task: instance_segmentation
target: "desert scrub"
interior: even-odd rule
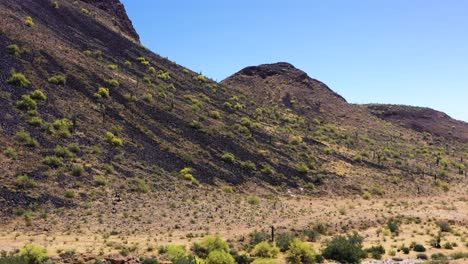
[[[189,181],[193,183],[198,184],[198,182],[192,174],[191,175],[192,169],[187,167],[180,171],[181,178],[187,181]]]
[[[134,192],[143,193],[149,193],[151,190],[152,192],[152,187],[146,183],[144,181],[140,179],[135,179],[130,186],[130,190]]]
[[[117,147],[122,147],[124,143],[123,144],[123,139],[122,139],[118,137],[113,133],[111,132],[107,132],[106,134],[106,138],[109,144],[110,143],[112,146]]]
[[[38,264],[45,263],[48,259],[49,258],[46,249],[34,244],[27,244],[19,251],[18,255],[24,262],[21,263]]]
[[[252,252],[252,255],[256,256],[254,257],[267,258],[277,258],[275,257],[279,254],[280,250],[279,248],[271,245],[267,242],[261,242],[255,246]]]
[[[229,163],[234,163],[235,159],[235,158],[234,154],[227,152],[223,154],[221,158],[224,162]]]
[[[8,53],[16,57],[20,57],[21,53],[20,47],[16,44],[12,44],[8,46],[7,45],[7,49]]]
[[[150,63],[146,58],[142,57],[138,57],[137,59],[141,64],[145,66],[149,66]]]
[[[163,80],[167,80],[171,79],[169,72],[159,72],[157,76],[158,78]]]
[[[57,145],[54,151],[56,155],[56,156],[67,159],[70,159],[75,157],[75,154],[67,148],[59,145]]]
[[[34,27],[35,23],[33,22],[33,18],[31,16],[27,16],[25,19],[24,24],[29,27]]]
[[[241,168],[246,170],[255,171],[256,169],[256,164],[253,162],[249,160],[241,162],[240,167],[241,165]]]
[[[89,16],[92,15],[91,11],[89,11],[89,10],[85,8],[81,8],[81,12]]]
[[[118,68],[119,67],[115,64],[108,64],[107,67],[108,69],[113,70],[117,70]]]
[[[194,80],[195,80],[201,83],[207,82],[207,78],[202,74],[200,74],[196,76],[195,75]]]
[[[271,175],[274,174],[275,171],[274,170],[271,165],[267,164],[265,164],[261,170],[261,172],[267,175]]]
[[[16,150],[15,149],[11,147],[7,147],[3,152],[3,154],[7,157],[12,160],[16,160],[18,158],[18,154]]]
[[[21,110],[29,111],[32,110],[36,110],[38,106],[37,102],[33,99],[32,99],[30,95],[22,95],[22,100],[16,102],[16,107]]]
[[[111,80],[107,80],[106,83],[107,84],[111,87],[118,88],[120,85],[119,81],[114,79],[109,79]]]
[[[326,259],[335,260],[342,263],[360,263],[361,259],[366,257],[367,255],[365,251],[362,248],[363,237],[359,236],[356,232],[352,235],[342,236],[336,236],[326,243],[325,247],[322,252],[323,255]]]
[[[227,242],[223,240],[220,236],[206,236],[202,241],[194,243],[191,248],[192,250],[195,254],[196,255],[201,258],[206,258],[211,252],[216,251],[220,251],[229,252],[229,246]]]
[[[288,262],[288,263],[295,264],[312,264],[316,263],[316,257],[314,252],[312,248],[307,244],[295,238],[291,244],[290,242],[289,249],[287,252],[286,258]]]
[[[211,111],[209,116],[214,119],[221,119],[221,113],[218,111]]]
[[[99,175],[94,177],[94,181],[96,186],[107,186],[109,182],[107,178],[101,175]]]
[[[43,163],[47,165],[52,168],[58,168],[64,165],[63,160],[62,158],[54,155],[50,155],[52,156],[46,156],[43,161]]]
[[[370,200],[372,197],[372,196],[369,192],[365,192],[362,194],[362,198],[366,200]]]
[[[79,177],[84,175],[85,171],[83,166],[78,164],[74,164],[76,165],[72,165],[71,170],[71,175],[77,177]]]
[[[44,92],[38,89],[35,90],[29,94],[31,98],[37,101],[46,101],[47,99],[47,97]]]
[[[297,167],[296,169],[298,173],[303,174],[305,175],[309,173],[310,169],[307,165],[307,164],[304,163],[300,163]]]
[[[99,87],[97,92],[93,95],[97,98],[109,98],[110,96],[110,92],[108,88],[103,87]]]
[[[31,83],[27,78],[26,78],[24,74],[16,72],[12,72],[11,76],[7,81],[8,84],[20,87],[26,87],[32,84]]]
[[[228,193],[234,193],[234,188],[231,186],[222,186],[221,189],[223,192]]]
[[[66,197],[64,198],[72,199],[76,196],[75,192],[71,191],[66,191],[64,195]]]
[[[64,119],[59,119],[54,121],[49,129],[50,129],[51,133],[59,137],[64,138],[69,138],[71,135],[71,131],[70,131],[73,125],[73,124],[69,119],[63,118]]]
[[[20,188],[24,189],[28,189],[37,187],[38,184],[37,183],[34,179],[31,178],[26,175],[20,175],[22,176],[18,176],[16,179],[15,185]]]
[[[259,205],[260,203],[260,198],[257,196],[248,196],[247,198],[247,202],[251,205]]]
[[[59,75],[55,75],[49,78],[48,81],[49,83],[57,85],[64,85],[66,82],[66,76],[62,74],[57,74]]]
[[[33,147],[34,148],[39,146],[39,144],[36,139],[32,138],[30,134],[22,129],[15,134],[15,140],[24,145],[29,147]]]

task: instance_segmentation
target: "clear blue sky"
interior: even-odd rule
[[[308,73],[311,77],[321,80],[352,103],[390,103],[426,106],[443,111],[455,118],[468,122],[468,1],[458,0],[288,0],[122,0],[144,45],[153,51],[193,70],[219,81],[247,66],[282,61],[289,62]]]

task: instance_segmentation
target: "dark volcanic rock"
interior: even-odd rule
[[[124,5],[118,0],[82,0],[85,2],[93,5],[100,9],[105,11],[112,16],[115,17],[115,25],[121,29],[123,33],[124,33],[136,40],[137,42],[141,42],[139,36],[134,28],[132,23],[127,14]]]

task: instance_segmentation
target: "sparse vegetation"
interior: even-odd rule
[[[34,27],[35,25],[35,24],[32,17],[31,16],[27,16],[25,19],[24,24],[29,27]]]
[[[26,87],[31,85],[31,82],[21,73],[13,72],[11,76],[7,81],[7,83],[15,86],[22,87]]]
[[[49,78],[48,81],[49,83],[57,85],[65,85],[66,81],[66,76],[62,74],[57,74],[59,75],[55,75]]]

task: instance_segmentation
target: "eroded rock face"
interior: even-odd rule
[[[120,0],[82,0],[82,1],[93,5],[100,9],[105,11],[115,18],[114,24],[119,27],[122,32],[129,36],[138,42],[141,42],[138,34],[134,28],[132,23],[127,14],[124,6]]]

